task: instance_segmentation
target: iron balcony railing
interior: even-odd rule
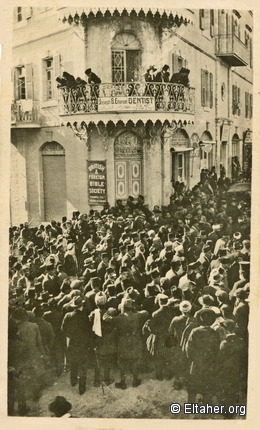
[[[23,100],[17,100],[12,102],[11,107],[11,121],[13,124],[18,123],[40,123],[41,121],[40,109],[40,105],[38,101],[35,101],[31,99],[25,100],[21,99]]]
[[[216,55],[220,56],[231,55],[237,56],[239,58],[247,64],[249,64],[250,58],[250,51],[248,47],[235,35],[234,34],[230,34],[228,35],[217,35],[216,38],[216,44],[215,49]]]
[[[98,113],[103,112],[134,111],[138,112],[151,111],[178,112],[195,113],[195,89],[178,84],[168,83],[127,82],[129,83],[113,83],[91,84],[80,85],[73,87],[60,87],[59,92],[59,115],[67,115],[81,113]]]

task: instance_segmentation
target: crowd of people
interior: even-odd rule
[[[246,397],[250,274],[250,194],[237,199],[228,197],[228,181],[217,179],[217,174],[213,171],[190,191],[181,183],[176,183],[168,206],[149,208],[141,194],[136,200],[130,195],[126,202],[118,200],[113,208],[106,202],[101,211],[90,210],[89,214],[74,212],[71,220],[64,216],[61,221],[53,221],[33,227],[25,223],[9,229],[10,252],[9,269],[8,414],[14,416],[16,400],[19,415],[27,415],[27,398],[39,399],[43,388],[66,371],[71,373],[69,383],[83,395],[87,388],[87,370],[92,369],[94,386],[108,386],[123,390],[131,383],[134,388],[142,383],[140,376],[150,371],[157,380],[172,379],[173,391],[186,387],[189,403],[200,397],[202,402],[212,403],[212,397],[216,396],[218,403],[226,405],[235,404],[242,396]]]

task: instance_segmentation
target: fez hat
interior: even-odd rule
[[[186,313],[190,311],[192,307],[191,303],[188,301],[183,301],[179,304],[179,308],[181,312]]]
[[[211,309],[205,308],[203,308],[196,313],[196,319],[198,324],[204,326],[210,326],[215,322],[216,316],[215,312]]]
[[[128,267],[126,266],[121,266],[119,270],[119,272],[120,274],[125,273],[127,272],[128,274]]]
[[[56,417],[61,417],[70,411],[72,407],[71,403],[66,400],[65,397],[61,396],[56,396],[54,400],[50,403],[48,407],[50,412],[54,413]]]
[[[85,74],[89,75],[92,71],[91,68],[89,68],[85,70]]]

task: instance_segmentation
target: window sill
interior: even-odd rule
[[[46,108],[56,106],[58,105],[58,101],[56,100],[47,100],[49,101],[44,101],[42,104],[41,108]]]

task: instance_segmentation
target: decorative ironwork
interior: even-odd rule
[[[59,89],[60,94],[59,107],[60,115],[99,112],[99,103],[107,104],[106,112],[121,111],[127,110],[139,111],[150,110],[165,112],[179,112],[195,114],[195,89],[185,87],[179,84],[163,83],[130,82],[128,83],[120,82],[118,83],[106,83],[91,85],[81,85],[71,88],[63,87]],[[120,104],[120,101],[125,102]]]
[[[30,99],[28,100],[21,100],[13,101],[11,105],[11,120],[12,124],[19,123],[40,123],[41,121],[40,108],[40,103]]]
[[[71,128],[73,132],[77,138],[85,143],[86,143],[87,149],[90,150],[91,148],[91,146],[89,138],[89,134],[87,129],[87,125],[83,122],[79,123],[75,121],[74,123],[67,123],[67,127]]]

